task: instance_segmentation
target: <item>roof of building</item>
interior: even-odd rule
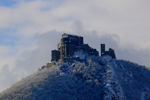
[[[65,35],[75,37],[83,37],[81,36],[70,34],[65,33],[61,36],[63,37]]]

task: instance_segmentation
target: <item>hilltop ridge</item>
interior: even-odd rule
[[[87,56],[87,63],[75,62],[70,65],[67,63],[57,62],[56,64],[49,68],[45,68],[27,77],[16,83],[6,90],[0,93],[0,99],[3,100],[38,100],[94,100],[148,100],[150,99],[150,80],[149,75],[150,77],[150,71],[144,67],[128,61],[118,60],[113,59],[109,56],[97,57],[93,56],[89,56],[88,58]]]

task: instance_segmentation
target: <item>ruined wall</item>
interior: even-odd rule
[[[105,51],[105,44],[101,44],[101,56],[108,55],[115,59],[116,59],[115,53],[113,49],[109,48],[109,51]]]
[[[55,62],[50,62],[52,63],[47,63],[46,67],[48,68],[53,66],[54,64],[55,66]]]

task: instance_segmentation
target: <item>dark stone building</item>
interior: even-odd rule
[[[115,59],[116,59],[115,53],[113,49],[109,48],[109,51],[105,51],[105,44],[101,44],[101,56],[108,55]]]
[[[51,53],[51,59],[52,57],[51,61],[58,61],[59,58],[60,60],[60,51],[58,50],[52,50]]]
[[[91,48],[88,44],[84,44],[83,42],[83,38],[82,36],[72,35],[64,33],[62,36],[61,40],[57,47],[58,50],[52,50],[51,55],[52,56],[51,59],[52,57],[51,61],[58,61],[60,59],[64,60],[62,59],[66,58],[71,57],[74,55],[74,52],[81,50],[85,53],[87,53],[89,55],[93,55],[98,56],[99,54],[99,52],[95,49]]]
[[[57,63],[54,62],[56,62],[60,59],[64,61],[62,62],[67,62],[71,64],[75,61],[78,61],[83,62],[87,60],[83,57],[85,59],[80,58],[82,57],[76,56],[76,53],[81,52],[85,54],[85,53],[89,55],[90,56],[92,55],[99,56],[99,52],[95,49],[94,49],[87,44],[84,44],[84,40],[82,36],[72,35],[64,33],[62,36],[60,43],[58,43],[57,48],[57,50],[52,50],[51,53],[51,61],[52,61],[51,63],[47,63],[46,67],[48,68],[51,67]],[[105,51],[105,44],[101,44],[101,56],[108,55],[115,59],[116,59],[115,53],[113,49],[109,48],[109,51]],[[42,70],[45,66],[41,68]]]

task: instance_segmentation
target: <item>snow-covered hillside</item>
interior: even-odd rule
[[[0,93],[0,100],[150,100],[150,71],[148,70],[144,67],[128,61],[118,60],[112,59],[108,56],[103,56],[105,57],[91,57],[87,58],[87,62],[84,63],[78,62],[68,65],[68,63],[65,63],[59,62],[54,66],[50,68],[45,68],[42,70],[37,72],[32,75],[25,78],[13,85],[11,87],[4,91]]]

